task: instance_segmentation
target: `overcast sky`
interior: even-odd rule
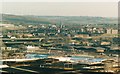
[[[43,15],[48,16],[95,16],[110,17],[117,17],[118,15],[118,3],[116,2],[6,2],[2,3],[2,11],[0,11],[0,12],[5,13],[13,14],[24,15],[40,15],[45,16]]]

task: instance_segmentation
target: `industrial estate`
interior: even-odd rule
[[[119,74],[120,70],[119,61],[119,44],[120,40],[118,36],[118,25],[115,21],[118,19],[114,18],[95,17],[81,16],[24,16],[14,15],[2,14],[3,18],[2,17],[2,22],[0,25],[1,30],[0,36],[1,40],[1,44],[0,48],[1,52],[1,56],[2,56],[0,60],[1,63],[0,68],[1,68],[0,72],[7,74]]]

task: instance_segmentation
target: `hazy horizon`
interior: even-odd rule
[[[8,15],[21,16],[37,16],[50,17],[95,17],[108,18],[119,18],[117,17],[110,17],[98,16],[83,16],[85,15],[81,16],[77,16],[71,15],[72,16],[62,15],[30,15],[18,14],[5,13],[0,13],[4,15]]]
[[[42,16],[83,16],[98,17],[117,17],[118,15],[118,4],[115,2],[71,2],[73,3],[65,2],[31,2],[33,3],[27,2],[4,2],[2,5],[2,9],[1,13],[4,14],[22,15],[27,15]]]

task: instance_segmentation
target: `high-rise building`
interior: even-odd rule
[[[118,34],[118,30],[117,29],[113,29],[115,30],[112,30],[112,34]]]
[[[118,30],[116,29],[107,29],[107,34],[118,34]]]
[[[107,34],[112,34],[112,29],[107,29]]]

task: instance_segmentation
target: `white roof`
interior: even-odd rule
[[[0,68],[6,68],[10,66],[7,65],[0,65]]]
[[[20,62],[25,61],[36,60],[38,59],[36,58],[32,59],[8,59],[0,60],[1,61],[16,61]]]

